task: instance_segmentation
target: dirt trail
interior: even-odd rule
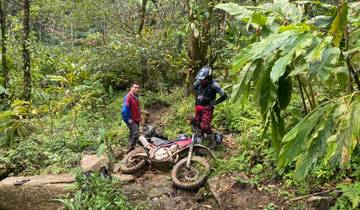
[[[149,170],[143,174],[135,179],[135,183],[131,183],[122,187],[125,193],[132,202],[137,203],[146,203],[150,209],[178,210],[193,209],[221,209],[217,204],[215,199],[210,197],[206,197],[206,191],[202,190],[195,192],[191,192],[179,190],[174,188],[171,182],[170,177],[170,173],[166,172]]]
[[[240,173],[223,176],[210,177],[205,186],[196,191],[185,191],[174,188],[174,187],[171,181],[170,172],[157,171],[149,169],[144,171],[136,176],[135,181],[127,184],[122,187],[125,193],[133,203],[147,203],[149,209],[181,210],[188,209],[216,209],[262,209],[271,203],[275,203],[280,200],[265,192],[262,192],[247,184],[242,184],[237,181],[237,178],[241,177],[247,179],[245,175]],[[148,118],[150,124],[159,124],[161,116],[165,115],[167,110],[159,106],[152,106],[148,111],[149,115]]]
[[[139,204],[145,204],[144,209],[169,210],[202,210],[211,209],[215,210],[226,209],[262,209],[272,202],[280,200],[267,193],[256,189],[248,184],[239,183],[239,177],[242,180],[247,179],[246,175],[241,173],[219,176],[210,177],[205,186],[196,191],[184,191],[175,188],[171,182],[170,171],[162,171],[154,170],[150,168],[136,175],[134,180],[132,176],[131,180],[123,182],[122,189],[132,203]],[[8,183],[3,182],[3,185],[0,184],[0,197],[5,194],[10,188],[15,191],[9,194],[11,198],[7,198],[7,206],[0,207],[6,209],[10,206],[15,207],[13,209],[30,209],[34,206],[42,206],[46,209],[53,209],[53,206],[59,205],[59,203],[52,203],[48,200],[35,203],[31,200],[39,200],[37,199],[32,199],[20,208],[18,200],[28,192],[35,189],[40,197],[49,198],[43,194],[49,195],[52,194],[52,198],[56,198],[60,194],[68,192],[64,186],[54,189],[59,185],[49,185],[43,175],[38,178],[31,177],[31,181],[25,184],[19,188],[11,184],[15,181],[9,179]],[[167,110],[161,107],[155,106],[148,110],[150,123],[159,123],[161,116],[166,114]],[[82,168],[86,166],[86,161],[93,167],[98,167],[102,159],[94,155],[95,160],[83,158]],[[70,177],[72,183],[74,180],[73,175],[56,175],[60,180]],[[123,148],[114,148],[115,151],[119,151],[119,156],[115,159],[122,160]],[[21,195],[17,201],[13,195],[16,194]],[[125,179],[122,174],[115,174],[123,180]],[[23,194],[18,194],[19,189]],[[35,182],[35,180],[41,180],[41,182]],[[4,203],[4,199],[0,204]],[[231,147],[227,146],[232,151]],[[12,178],[17,180],[17,177]],[[29,194],[34,195],[34,193]]]

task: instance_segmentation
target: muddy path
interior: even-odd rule
[[[159,171],[152,170],[144,172],[145,173],[136,177],[134,182],[126,185],[122,187],[125,193],[128,197],[130,201],[137,204],[141,203],[145,203],[149,209],[157,209],[172,210],[177,209],[181,210],[188,209],[221,209],[217,204],[215,199],[210,197],[206,197],[207,195],[203,189],[196,191],[187,191],[179,190],[173,187],[170,177],[170,173]]]
[[[186,191],[175,188],[171,182],[170,171],[161,171],[150,168],[148,168],[134,175],[124,175],[114,169],[114,176],[122,181],[121,188],[128,198],[131,203],[142,205],[144,209],[167,210],[193,210],[198,209],[202,210],[211,209],[239,209],[243,210],[264,209],[330,209],[328,208],[289,208],[284,204],[286,200],[263,189],[264,186],[255,186],[250,184],[251,180],[243,172],[235,172],[224,175],[210,175],[205,185],[201,188],[195,191]],[[0,209],[58,209],[61,205],[57,202],[53,202],[61,195],[69,192],[69,186],[76,181],[74,175],[68,174],[60,174],[56,175],[44,175],[32,177],[10,177],[0,182]],[[158,106],[154,106],[146,111],[149,113],[149,123],[154,123],[158,124],[162,116],[168,114],[166,108]],[[89,169],[89,171],[98,171],[99,167],[102,163],[102,159],[96,155],[89,155],[90,159],[83,158],[80,164],[83,170],[87,164],[92,167],[98,167],[95,169]],[[233,136],[230,133],[225,136],[224,144],[226,148],[226,154],[222,157],[230,157],[236,153],[236,146],[232,140]],[[114,147],[114,158],[118,160],[116,164],[120,163],[126,149],[120,147]],[[20,186],[13,185],[16,179],[30,179],[30,181]],[[266,185],[274,189],[279,187],[274,183],[270,183]],[[26,202],[23,201],[25,196]]]
[[[236,180],[243,179],[248,179],[245,174],[240,173],[220,176],[213,176],[209,178],[205,186],[195,191],[186,191],[175,188],[171,182],[170,171],[160,171],[152,169],[147,169],[136,175],[134,182],[123,185],[122,188],[130,201],[136,204],[145,204],[150,209],[180,210],[189,209],[256,209],[265,209],[271,202],[280,206],[281,200],[268,193],[261,191],[250,185],[241,183]],[[153,106],[147,110],[148,116],[148,122],[151,124],[160,124],[161,116],[166,115],[166,108],[158,106]],[[228,145],[230,150],[232,150],[231,145]],[[231,137],[226,136],[227,139],[231,139]]]

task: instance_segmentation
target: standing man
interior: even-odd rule
[[[128,148],[127,153],[134,149],[136,144],[139,137],[139,127],[141,118],[140,109],[140,104],[139,100],[138,95],[140,91],[140,86],[136,83],[132,83],[130,87],[130,90],[124,98],[124,101],[122,109],[122,117],[124,121],[129,129],[129,133]]]
[[[207,65],[202,67],[196,76],[194,84],[194,88],[196,96],[195,115],[195,126],[200,127],[202,135],[207,134],[212,141],[211,148],[213,148],[220,143],[222,139],[217,139],[211,128],[211,124],[214,108],[214,106],[222,102],[227,98],[226,94],[220,86],[212,77],[212,70],[210,66]],[[217,92],[220,96],[216,101],[216,96]]]

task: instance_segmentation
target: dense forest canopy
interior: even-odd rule
[[[351,177],[356,187],[360,178],[359,161],[360,119],[360,2],[353,0],[292,1],[288,0],[232,0],[180,0],[0,0],[1,43],[0,108],[0,166],[7,168],[7,174],[32,174],[40,171],[61,172],[67,167],[75,165],[84,150],[106,150],[106,144],[117,144],[120,138],[126,139],[126,127],[121,122],[119,112],[123,95],[131,83],[136,81],[141,84],[144,109],[159,104],[173,111],[170,115],[159,118],[169,129],[169,136],[180,130],[189,130],[185,118],[192,113],[192,90],[196,72],[205,64],[213,67],[216,80],[224,86],[232,99],[216,108],[214,124],[225,132],[252,139],[260,154],[245,152],[250,162],[260,155],[259,163],[273,170],[274,175],[294,182],[317,176],[325,178],[318,183],[328,183],[334,176],[339,183],[347,177]],[[360,193],[354,200],[349,199],[353,208],[359,207]],[[237,142],[241,148],[251,150],[250,143]],[[229,162],[237,160],[239,165],[243,160],[229,158]],[[64,148],[64,155],[57,152],[58,148]],[[34,151],[38,145],[44,153]],[[240,157],[241,150],[234,157]],[[344,192],[349,188],[342,187]]]

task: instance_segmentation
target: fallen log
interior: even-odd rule
[[[62,205],[59,201],[55,201],[61,196],[71,191],[70,187],[75,181],[74,177],[70,174],[60,174],[58,175],[30,176],[31,177],[9,177],[1,181],[0,182],[0,209],[22,209],[26,210],[35,209],[43,210],[58,209],[62,207]]]

